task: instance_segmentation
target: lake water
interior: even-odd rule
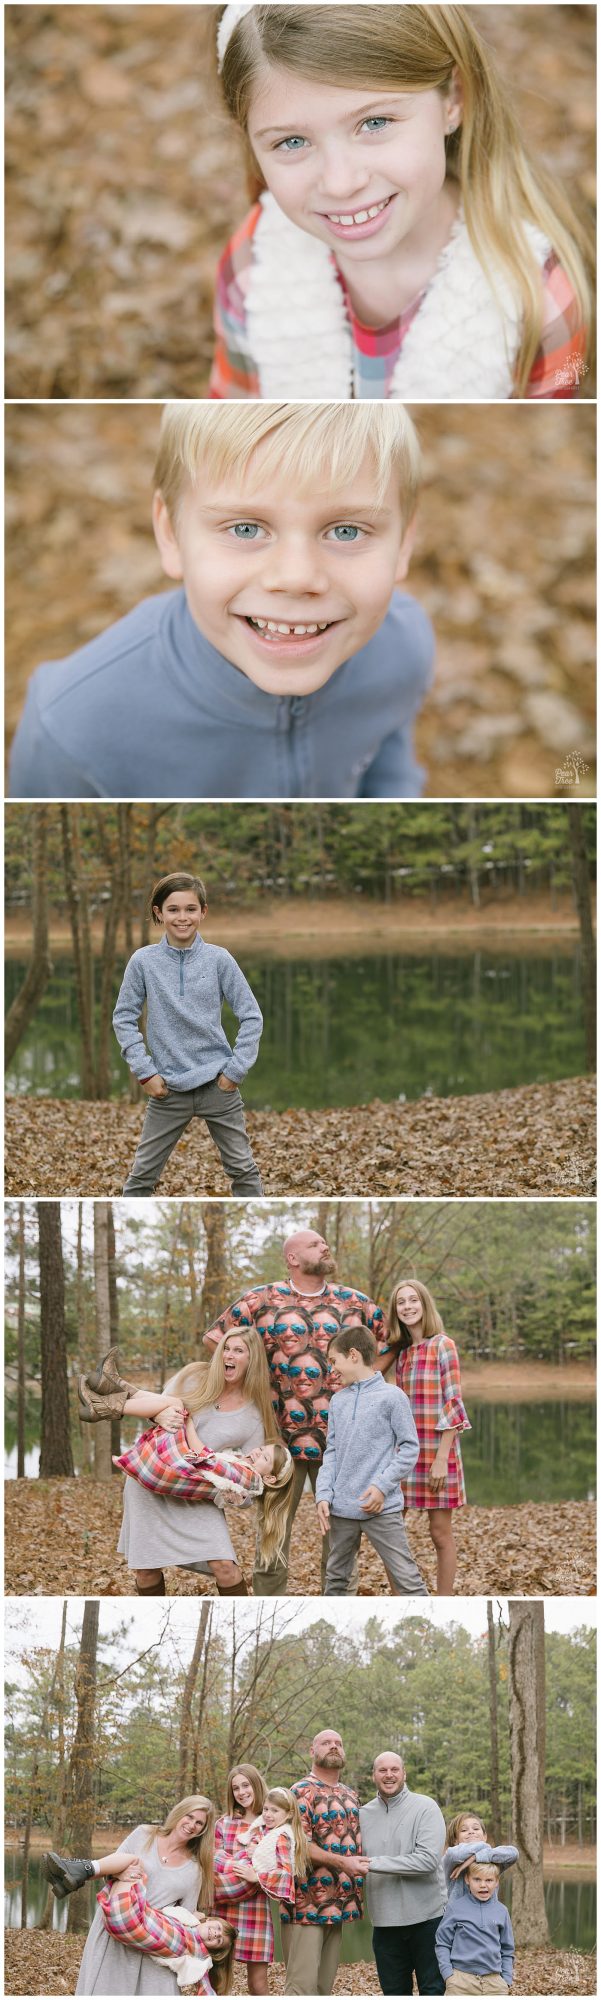
[[[569,1878],[549,1881],[545,1885],[545,1898],[552,1944],[560,1950],[575,1946],[584,1951],[593,1950],[595,1943],[596,1906],[595,1884],[590,1879],[574,1880],[575,1869],[570,1869]],[[351,1963],[372,1959],[371,1925],[364,1919],[344,1926],[342,1962]],[[20,1926],[20,1855],[10,1851],[5,1856],[5,1925],[10,1928]],[[28,1924],[29,1928],[39,1924],[45,1907],[46,1885],[40,1856],[36,1855],[30,1862]],[[67,1923],[67,1904],[54,1902],[54,1929],[63,1932]],[[96,1890],[90,1884],[90,1917],[94,1914]],[[510,1884],[508,1880],[504,1899],[510,1904]]]
[[[468,1399],[472,1431],[463,1435],[462,1443],[468,1502],[475,1506],[488,1507],[531,1501],[572,1501],[594,1498],[596,1418],[595,1404],[571,1402],[525,1403],[476,1403]],[[38,1432],[39,1408],[37,1404],[31,1407],[27,1434],[26,1475],[37,1477],[39,1458]],[[16,1477],[16,1433],[14,1400],[6,1401],[6,1477]],[[79,1438],[73,1443],[77,1463]]]
[[[538,941],[535,953],[478,950],[410,952],[376,949],[359,956],[286,957],[244,948],[239,956],[264,1013],[265,1025],[258,1062],[244,1082],[245,1101],[254,1108],[341,1106],[370,1101],[477,1093],[580,1074],[584,1066],[579,954],[575,944],[562,951],[552,942]],[[8,1092],[68,1098],[80,1093],[78,1024],[72,956],[56,956],[54,975],[5,1080]],[[24,975],[24,962],[10,956],[5,970],[7,1008]],[[112,1053],[111,1092],[115,1097],[127,1091],[127,1075],[115,1042]],[[233,1038],[236,1023],[226,1007],[223,1018],[227,1033]]]

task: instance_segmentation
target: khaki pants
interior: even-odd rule
[[[502,1995],[507,1995],[511,1989],[501,1975],[491,1973],[479,1976],[459,1970],[454,1971],[451,1977],[446,1983],[445,1990],[446,1994],[470,1996],[491,1994]]]
[[[340,1959],[342,1940],[342,1923],[322,1925],[306,1925],[291,1923],[281,1926],[282,1945],[286,1976],[284,1991],[286,1995],[321,1996],[331,1994]]]

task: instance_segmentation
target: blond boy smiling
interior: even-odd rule
[[[413,756],[412,725],[431,677],[433,645],[429,620],[414,600],[399,588],[408,570],[420,473],[419,447],[412,422],[402,405],[251,404],[224,406],[194,402],[165,405],[157,462],[153,522],[164,572],[179,589],[151,598],[67,659],[45,665],[33,676],[13,755],[11,788],[14,796],[198,797],[410,797],[420,795],[422,775]]]

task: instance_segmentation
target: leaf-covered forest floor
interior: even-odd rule
[[[266,1195],[388,1195],[449,1196],[588,1195],[595,1189],[595,1087],[593,1078],[571,1079],[464,1097],[420,1100],[402,1106],[378,1101],[356,1107],[317,1110],[247,1111],[247,1127]],[[142,1128],[144,1107],[115,1101],[91,1102],[18,1096],[6,1100],[5,1194],[10,1195],[101,1197],[120,1194]],[[220,1196],[231,1191],[203,1121],[193,1119],[168,1162],[160,1186],[161,1195]]]
[[[440,797],[594,796],[594,732],[595,486],[593,405],[556,405],[417,408],[415,415],[424,453],[424,486],[419,510],[417,542],[407,586],[432,618],[436,640],[435,679],[416,726],[417,754],[426,772],[426,795]],[[6,719],[9,743],[22,708],[28,678],[40,662],[69,654],[133,608],[134,603],[165,588],[150,524],[151,478],[161,413],[147,406],[51,406],[7,407],[7,679]],[[571,784],[567,761],[573,752],[581,759],[581,778]]]
[[[6,1933],[5,1956],[5,1991],[11,1994],[73,1995],[85,1939],[76,1935],[60,1935],[31,1928],[25,1932],[10,1930]],[[596,1962],[593,1954],[554,1950],[551,1946],[545,1950],[517,1949],[513,1995],[545,1995],[594,1994],[596,1990]],[[373,1963],[360,1962],[339,1970],[333,1990],[336,1996],[382,1993]],[[281,1994],[284,1990],[283,1966],[273,1966],[270,1972],[270,1993]],[[246,1993],[245,1968],[236,1966],[233,1991],[237,1996]]]
[[[206,394],[212,349],[212,301],[217,258],[248,208],[241,143],[221,104],[212,57],[216,8],[166,5],[125,7],[97,4],[79,9],[61,5],[12,7],[7,14],[7,274],[8,354],[6,394],[11,398],[189,397]],[[591,205],[595,194],[595,9],[586,6],[545,9],[503,5],[474,7],[475,22],[495,53],[527,141],[573,199]],[[584,393],[595,394],[590,376]]]
[[[5,1489],[5,1591],[15,1595],[60,1595],[68,1571],[70,1590],[76,1595],[133,1595],[133,1576],[116,1552],[122,1513],[122,1482],[117,1476],[105,1483],[79,1477],[68,1479],[6,1481]],[[531,1503],[495,1508],[468,1507],[458,1510],[453,1524],[459,1563],[454,1595],[594,1595],[596,1583],[596,1508],[588,1502]],[[321,1543],[313,1498],[304,1495],[292,1531],[289,1595],[319,1596]],[[436,1588],[435,1558],[427,1524],[421,1512],[407,1512],[407,1538],[431,1594]],[[250,1587],[255,1543],[254,1508],[241,1513],[228,1509],[228,1520],[239,1563]],[[359,1554],[359,1595],[379,1597],[390,1592],[383,1566],[364,1537]],[[199,1595],[215,1588],[210,1578],[175,1568],[166,1572],[168,1595]]]

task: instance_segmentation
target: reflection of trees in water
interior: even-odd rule
[[[545,1403],[478,1403],[469,1398],[469,1415],[473,1429],[462,1438],[468,1501],[477,1506],[517,1504],[526,1500],[539,1501],[583,1500],[591,1496],[594,1484],[596,1405],[563,1400]]]
[[[469,1094],[573,1075],[583,1068],[579,956],[577,950],[512,956],[481,950],[463,954],[368,952],[359,957],[282,958],[241,953],[243,968],[263,1009],[265,1025],[258,1062],[245,1081],[245,1096],[250,1106],[341,1105],[371,1100]],[[76,1096],[80,1094],[78,1019],[72,961],[66,953],[58,959],[42,1004],[9,1072],[8,1088],[39,1095]],[[115,1043],[111,1045],[111,1095],[127,1094],[127,1074]],[[11,958],[7,966],[7,1001],[21,978],[21,962]],[[234,1018],[224,1009],[226,1032],[235,1033]]]

